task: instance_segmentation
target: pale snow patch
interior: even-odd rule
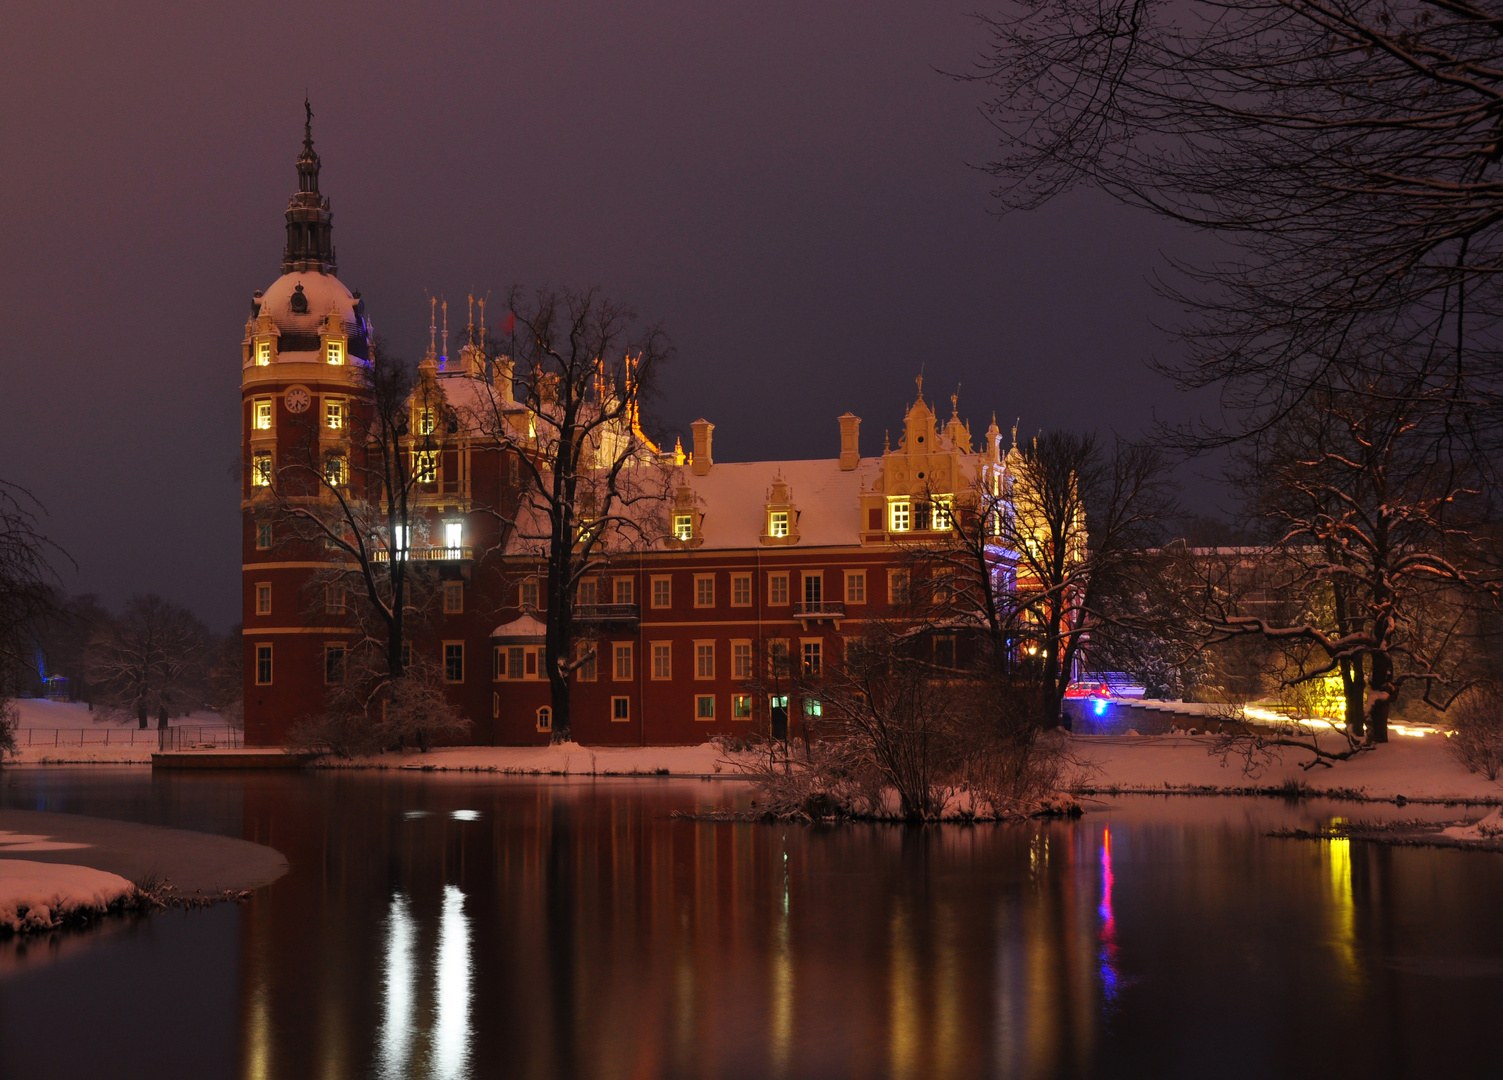
[[[1442,836],[1465,840],[1494,840],[1503,834],[1503,807],[1499,807],[1470,826],[1453,826],[1442,829]]]
[[[133,896],[135,888],[129,881],[117,875],[83,866],[14,859],[0,859],[0,928],[14,932],[50,929],[70,917],[102,914],[109,906]]]

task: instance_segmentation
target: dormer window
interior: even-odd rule
[[[680,513],[673,516],[673,536],[680,541],[690,541],[693,537],[693,515],[688,513]]]
[[[253,411],[253,428],[257,430],[271,430],[273,414],[272,409],[272,398],[262,398],[254,400]]]
[[[954,528],[953,509],[953,501],[952,496],[946,495],[934,496],[932,507],[932,528],[939,531],[949,531]]]
[[[257,366],[266,366],[270,365],[272,358],[272,343],[269,341],[259,341],[256,347],[256,361]]]
[[[436,424],[435,410],[431,408],[423,408],[418,410],[417,421],[417,428],[420,435],[426,436],[431,435],[435,432]]]
[[[326,345],[326,358],[328,364],[335,365],[340,365],[344,363],[344,344],[340,341],[329,341]]]
[[[895,532],[905,532],[910,530],[911,524],[911,502],[906,499],[892,500],[889,506],[889,530]]]
[[[772,511],[769,517],[769,536],[777,538],[786,538],[789,533],[789,513],[785,511]]]
[[[341,399],[325,399],[325,421],[327,429],[336,430],[343,430],[345,422],[345,402]]]

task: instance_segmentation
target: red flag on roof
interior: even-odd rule
[[[503,328],[505,332],[509,334],[514,332],[515,326],[515,312],[509,312]]]

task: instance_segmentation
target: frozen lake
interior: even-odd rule
[[[1016,826],[834,829],[689,822],[669,814],[749,799],[744,785],[708,781],[487,778],[342,773],[197,775],[95,767],[0,772],[0,804],[200,829],[270,843],[289,857],[291,872],[245,904],[167,913],[44,941],[0,943],[0,1076],[262,1078],[470,1077],[1188,1077],[1460,1077],[1503,1073],[1496,1021],[1503,1012],[1503,855],[1269,839],[1269,828],[1405,811],[1322,802],[1138,797],[1110,800],[1080,821]]]

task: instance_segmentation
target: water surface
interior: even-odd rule
[[[271,844],[289,857],[291,872],[244,904],[114,923],[93,932],[0,946],[0,1077],[398,1078],[573,1077],[1460,1077],[1503,1073],[1495,1018],[1503,1012],[1503,857],[1476,853],[1268,839],[1268,829],[1377,811],[1325,802],[1140,797],[1112,800],[1079,821],[1015,826],[815,828],[694,822],[670,814],[747,800],[746,788],[727,782],[318,773],[202,776],[93,768],[8,770],[0,776],[0,805],[92,814],[223,833]]]

